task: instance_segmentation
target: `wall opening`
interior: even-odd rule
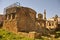
[[[8,18],[11,19],[11,16],[10,13]]]
[[[12,19],[15,19],[15,13],[12,13]]]
[[[51,26],[50,22],[49,21],[49,26]]]

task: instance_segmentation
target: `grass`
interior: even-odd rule
[[[11,32],[9,32],[3,29],[0,29],[0,40],[19,40],[23,38],[24,37],[22,37]]]
[[[0,40],[37,40],[39,39],[34,39],[26,37],[23,37],[19,35],[13,33],[5,30],[4,29],[0,29]]]
[[[0,29],[0,40],[60,40],[60,37],[56,38],[53,38],[44,36],[40,39],[36,39],[25,37],[23,37],[19,35],[15,34],[11,32],[9,32],[3,29]],[[58,35],[58,34],[57,33],[57,35]],[[60,36],[60,35],[59,34],[59,36]]]

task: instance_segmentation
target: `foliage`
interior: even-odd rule
[[[9,32],[3,29],[0,29],[0,40],[60,40],[60,37],[59,38],[55,38],[43,36],[41,39],[36,39],[25,37],[23,37],[19,35],[15,34],[11,32]],[[55,35],[58,36],[60,36],[59,34]]]
[[[0,29],[0,40],[19,40],[23,38],[24,37],[22,37],[11,32],[9,32],[3,29]]]

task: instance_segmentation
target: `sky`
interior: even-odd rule
[[[60,0],[0,0],[0,14],[4,14],[4,8],[5,8],[14,3],[19,2],[20,4],[20,6],[28,7],[31,8],[37,12],[37,15],[39,13],[43,14],[44,13],[44,9],[46,9],[46,17],[49,18],[53,17],[57,14],[60,18]]]

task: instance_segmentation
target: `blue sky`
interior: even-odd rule
[[[47,18],[51,18],[52,17],[56,14],[60,17],[60,0],[0,0],[0,14],[2,14],[4,10],[4,8],[14,3],[19,2],[21,6],[23,6],[28,7],[33,9],[38,13],[36,14],[41,13],[43,14],[45,8],[47,13]]]

